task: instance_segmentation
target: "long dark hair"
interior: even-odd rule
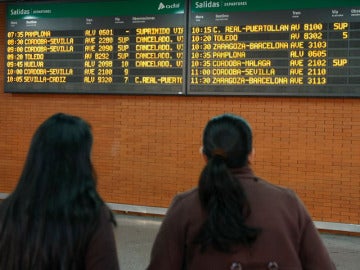
[[[207,217],[195,240],[201,247],[204,252],[209,245],[220,251],[226,252],[230,252],[233,245],[240,244],[248,246],[252,244],[256,239],[261,229],[250,227],[245,224],[246,219],[250,214],[250,207],[244,190],[240,182],[231,173],[231,168],[242,168],[248,164],[248,156],[252,150],[252,134],[251,129],[247,123],[243,118],[229,114],[224,114],[214,118],[209,121],[204,130],[203,137],[203,152],[206,156],[208,161],[200,176],[198,191],[202,207],[206,211]]]
[[[0,270],[79,270],[84,269],[84,259],[86,248],[92,234],[96,228],[101,206],[103,202],[96,190],[96,175],[91,160],[91,149],[93,140],[90,125],[79,117],[59,113],[50,117],[38,128],[33,137],[24,167],[18,183],[13,193],[0,204]]]

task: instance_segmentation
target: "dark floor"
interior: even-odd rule
[[[149,258],[151,247],[161,222],[161,218],[125,215],[117,215],[118,226],[115,230],[118,247],[118,252],[121,266],[121,270],[143,270],[146,268]],[[322,234],[322,237],[336,265],[338,270],[356,270],[360,269],[360,237],[353,237],[341,235],[326,234]],[[322,270],[326,269],[318,269]]]

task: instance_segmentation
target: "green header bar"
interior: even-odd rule
[[[94,17],[121,16],[147,15],[166,14],[184,14],[185,10],[185,2],[188,0],[121,0],[117,1],[100,1],[78,2],[63,2],[31,3],[20,3],[8,4],[7,9],[7,19],[48,18],[85,17],[89,16]],[[199,1],[189,0],[191,3],[191,12],[230,12],[249,11],[272,10],[279,10],[329,8],[354,7],[360,7],[360,0],[278,0],[274,1],[266,0],[213,0]]]
[[[229,12],[250,11],[273,10],[285,10],[300,9],[304,9],[329,8],[354,7],[360,7],[360,0],[277,0],[273,1],[269,0],[219,0],[197,1],[191,0],[191,12],[195,13],[200,12]]]
[[[125,0],[122,1],[75,2],[39,3],[28,3],[8,4],[7,9],[7,19],[23,19],[46,18],[64,18],[69,17],[73,18],[82,17],[97,17],[120,16],[128,16],[166,14],[184,14],[184,4],[185,0]]]

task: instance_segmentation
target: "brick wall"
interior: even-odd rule
[[[190,188],[196,185],[203,161],[199,153],[202,130],[209,118],[217,114],[228,112],[239,114],[248,119],[253,127],[256,152],[255,162],[253,166],[258,175],[267,179],[273,183],[287,186],[295,190],[304,201],[315,220],[347,223],[360,224],[360,99],[324,98],[212,97],[144,96],[118,95],[66,95],[34,94],[5,94],[3,90],[4,78],[4,65],[0,64],[0,193],[10,193],[16,185],[33,133],[40,123],[52,114],[60,111],[81,116],[92,124],[94,136],[93,160],[99,176],[98,189],[107,202],[152,206],[167,207],[171,199],[176,193]],[[5,50],[4,45],[5,5],[0,3],[0,52]],[[0,63],[4,63],[4,54],[0,53]]]

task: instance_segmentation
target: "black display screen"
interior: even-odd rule
[[[342,1],[338,4],[333,1],[288,1],[266,1],[211,1],[200,2],[192,1],[189,19],[189,57],[190,67],[188,71],[188,93],[195,95],[244,95],[297,96],[360,96],[360,6],[351,6],[356,1]]]
[[[13,4],[8,6],[7,27],[6,69],[5,92],[37,92],[82,93],[175,94],[185,94],[184,84],[185,44],[185,24],[184,3],[168,4],[164,2],[144,0],[131,1],[87,2],[69,3]]]

